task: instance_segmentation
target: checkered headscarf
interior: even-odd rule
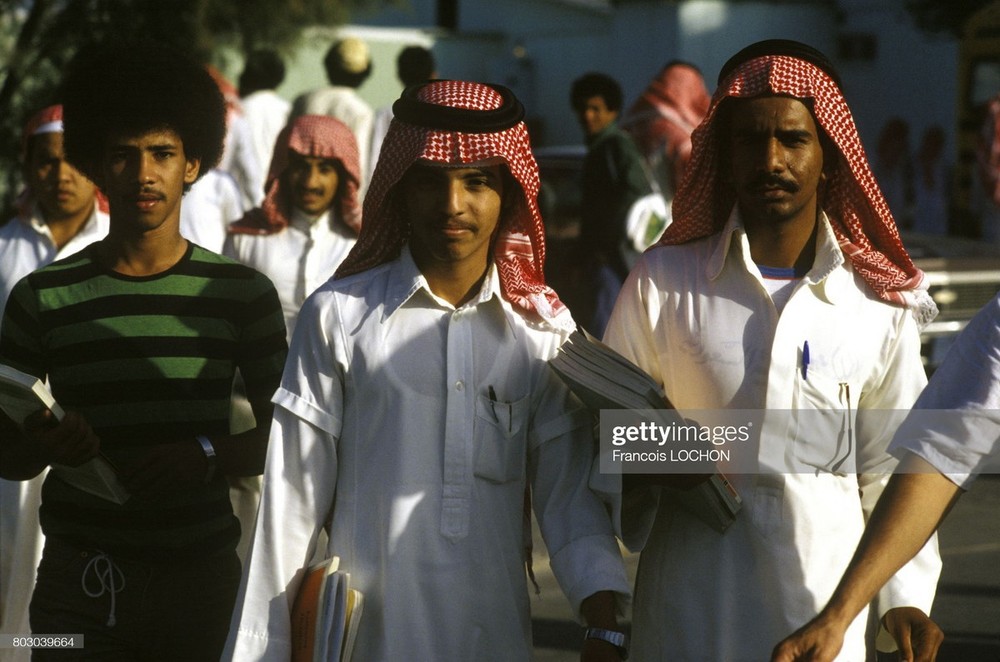
[[[777,94],[812,100],[812,114],[840,153],[827,176],[825,196],[821,203],[844,253],[855,269],[878,296],[887,302],[911,308],[919,322],[926,323],[936,314],[936,309],[926,290],[923,272],[915,266],[903,246],[893,217],[871,171],[851,114],[837,82],[823,67],[798,53],[821,55],[804,45],[793,42],[780,42],[784,47],[791,43],[797,49],[775,49],[793,54],[759,55],[739,61],[739,54],[727,63],[707,116],[692,135],[693,153],[685,177],[673,202],[673,221],[660,240],[659,244],[680,244],[718,232],[725,224],[736,202],[736,192],[720,177],[726,166],[719,161],[722,140],[715,117],[721,103],[731,97],[745,98]],[[747,51],[779,41],[747,47]]]
[[[397,111],[391,123],[364,202],[364,224],[358,242],[336,273],[337,278],[366,270],[394,259],[398,256],[409,235],[409,222],[400,206],[392,203],[396,186],[410,166],[419,161],[454,166],[476,163],[499,158],[520,186],[522,193],[504,219],[495,239],[493,255],[499,273],[502,295],[519,310],[538,315],[555,326],[571,326],[566,309],[553,290],[545,284],[543,270],[545,252],[543,223],[537,204],[539,175],[523,120],[501,130],[489,123],[505,109],[505,95],[513,100],[513,94],[501,87],[463,81],[433,81],[407,89],[397,106],[407,99],[428,109],[427,113],[447,119],[404,121]]]
[[[334,203],[339,205],[339,219],[357,234],[361,229],[361,209],[358,199],[359,175],[360,171],[358,146],[353,132],[342,122],[332,117],[316,115],[304,115],[296,118],[280,132],[277,138],[265,185],[266,196],[260,208],[250,211],[240,220],[230,225],[230,231],[239,234],[275,234],[288,226],[292,213],[292,200],[282,181],[282,175],[289,165],[290,153],[294,152],[302,156],[336,160],[341,166],[340,175],[343,180],[338,185],[338,197]]]

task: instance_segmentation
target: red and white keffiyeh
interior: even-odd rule
[[[29,142],[32,136],[50,133],[63,133],[63,105],[57,104],[42,109],[30,117],[23,130],[20,145],[22,163],[26,163],[29,157],[28,150]],[[14,202],[18,217],[25,219],[30,219],[35,202],[35,195],[29,186],[25,186]],[[109,209],[107,199],[99,189],[95,189],[95,200],[99,210],[104,213],[108,213]],[[86,177],[82,173],[78,173],[82,177]]]
[[[840,152],[827,176],[827,186],[822,206],[845,255],[873,291],[886,302],[911,308],[920,323],[933,319],[936,309],[927,293],[923,272],[915,266],[902,244],[895,222],[871,170],[850,111],[837,83],[819,67],[806,60],[786,55],[763,55],[740,63],[720,82],[707,115],[692,136],[692,158],[673,204],[673,221],[658,244],[680,244],[721,231],[736,202],[736,192],[720,177],[726,165],[719,162],[719,149],[722,139],[715,120],[720,104],[727,98],[778,94],[812,100],[813,116]]]
[[[394,259],[398,256],[409,235],[409,221],[393,200],[396,186],[410,166],[419,161],[451,166],[478,163],[498,158],[505,164],[523,192],[502,223],[494,243],[494,260],[497,266],[503,297],[520,310],[539,315],[554,326],[569,325],[567,310],[554,291],[545,284],[543,270],[545,251],[543,222],[537,203],[539,176],[524,122],[520,121],[510,128],[494,131],[435,129],[402,121],[397,114],[391,123],[364,202],[364,224],[357,244],[336,273],[337,278],[363,271]],[[435,106],[476,111],[497,111],[504,101],[500,92],[486,84],[462,81],[432,81],[415,90],[416,101]]]
[[[261,207],[250,211],[241,219],[230,225],[230,232],[241,234],[274,234],[288,227],[292,214],[292,200],[281,177],[289,165],[291,152],[302,156],[339,161],[342,179],[335,204],[339,206],[334,215],[357,234],[360,230],[362,219],[358,193],[360,178],[359,149],[354,134],[346,125],[333,117],[317,115],[304,115],[296,118],[279,133],[265,183],[266,195]]]
[[[673,166],[674,182],[680,182],[691,153],[691,134],[705,116],[712,100],[701,74],[694,66],[680,61],[667,64],[651,82],[625,115],[620,126],[631,135],[642,152],[648,159],[659,151]]]

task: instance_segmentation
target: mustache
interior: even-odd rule
[[[151,187],[142,187],[130,196],[135,198],[146,197],[155,197],[159,199],[163,199],[165,197],[163,193]]]
[[[798,184],[794,181],[777,175],[763,174],[754,178],[747,183],[744,188],[752,191],[767,188],[777,188],[792,193],[797,192],[800,188]]]

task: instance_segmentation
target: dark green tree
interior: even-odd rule
[[[32,112],[55,101],[60,74],[77,51],[88,44],[109,40],[141,37],[170,44],[207,63],[224,47],[245,53],[257,47],[270,47],[286,53],[294,47],[304,27],[315,25],[336,25],[348,20],[350,10],[383,5],[400,4],[401,0],[0,0],[0,174],[0,224],[11,216],[11,203],[20,177],[19,140],[23,123]]]

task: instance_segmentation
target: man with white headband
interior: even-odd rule
[[[647,252],[623,286],[605,340],[663,384],[667,397],[680,410],[768,410],[755,452],[762,469],[729,477],[744,502],[734,521],[722,535],[685,510],[656,485],[624,481],[626,543],[641,550],[633,624],[636,659],[758,661],[769,657],[774,642],[815,615],[830,597],[896,461],[885,450],[894,430],[879,424],[878,410],[908,410],[927,381],[920,360],[919,326],[936,314],[921,277],[901,244],[891,214],[872,175],[834,69],[822,54],[801,43],[775,40],[750,45],[725,63],[709,113],[693,134],[693,156],[673,204],[674,221],[657,247]],[[874,605],[879,620],[898,641],[937,629],[927,617],[941,566],[935,539],[888,583]],[[851,624],[841,660],[866,660],[866,614]],[[821,413],[829,429],[810,428]]]
[[[598,495],[588,487],[594,454],[589,415],[545,364],[573,327],[568,312],[543,279],[543,226],[536,202],[539,183],[520,104],[506,88],[459,81],[436,81],[408,88],[394,106],[394,116],[366,199],[360,240],[335,276],[306,301],[297,324],[276,407],[255,534],[226,653],[235,660],[289,659],[289,608],[322,526],[330,530],[326,555],[336,555],[366,598],[353,660],[531,660],[532,654],[529,602],[525,578],[525,508],[527,487],[550,554],[552,570],[576,611],[589,626],[582,659],[618,660],[624,653],[624,636],[616,630],[616,609],[629,593],[611,522]]]
[[[36,112],[27,123],[22,140],[22,161],[25,187],[17,201],[18,214],[0,229],[0,312],[4,307],[15,283],[30,272],[59,258],[69,255],[108,234],[107,204],[91,181],[65,160],[63,149],[62,105],[53,105]],[[43,541],[37,518],[43,475],[29,481],[0,481],[0,633],[26,633],[30,631],[28,623],[28,605]],[[31,652],[24,650],[24,660]]]

